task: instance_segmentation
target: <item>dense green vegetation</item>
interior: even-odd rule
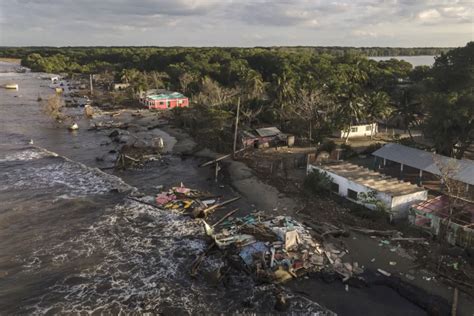
[[[288,132],[307,137],[313,141],[320,141],[335,130],[348,129],[356,122],[389,122],[409,130],[413,127],[424,128],[426,137],[432,138],[436,151],[447,155],[461,157],[473,140],[474,41],[464,47],[448,51],[435,48],[362,48],[316,47],[232,48],[133,47],[6,48],[0,52],[0,56],[21,57],[23,65],[29,67],[34,71],[80,73],[108,73],[113,75],[116,81],[129,82],[134,93],[151,88],[165,88],[180,91],[191,97],[194,105],[193,111],[175,111],[176,121],[196,133],[209,133],[208,139],[217,142],[231,137],[231,128],[238,98],[241,102],[241,123],[243,127],[258,124],[276,124]],[[432,54],[441,52],[433,67],[422,66],[413,68],[409,63],[393,59],[379,62],[367,59],[366,55],[397,55]],[[211,135],[207,129],[211,127],[215,130]]]

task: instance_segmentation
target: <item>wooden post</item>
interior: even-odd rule
[[[215,181],[217,184],[218,180],[218,174],[220,169],[219,164],[217,161],[215,164]]]
[[[235,159],[235,155],[237,147],[237,143],[238,125],[239,121],[240,103],[240,97],[238,97],[237,106],[237,110],[235,124],[234,136],[233,149],[233,155]]]
[[[94,75],[90,74],[90,93],[92,97],[93,94],[93,76]]]
[[[457,314],[458,296],[458,289],[456,286],[454,289],[453,298],[453,302],[452,306],[451,313],[452,316],[456,316]]]

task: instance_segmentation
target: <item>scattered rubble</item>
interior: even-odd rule
[[[331,243],[317,240],[312,235],[320,236],[325,234],[320,231],[316,232],[313,228],[308,227],[288,216],[278,216],[274,217],[265,215],[261,212],[254,212],[242,217],[233,217],[238,209],[231,210],[213,224],[206,220],[209,214],[219,208],[236,201],[239,197],[234,198],[221,202],[219,197],[188,188],[182,185],[157,194],[155,199],[156,207],[201,219],[207,235],[211,237],[212,241],[209,246],[194,262],[191,268],[191,274],[196,275],[203,260],[208,253],[217,249],[232,262],[239,262],[243,269],[253,276],[256,280],[271,283],[282,283],[288,280],[306,275],[311,272],[330,271],[336,274],[344,281],[362,273],[363,269],[356,263],[343,262],[343,257],[347,252]],[[336,230],[331,224],[330,231]]]

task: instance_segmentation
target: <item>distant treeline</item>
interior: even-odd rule
[[[300,51],[305,50],[320,53],[340,56],[348,53],[355,54],[359,54],[371,57],[376,56],[386,57],[387,56],[409,56],[432,55],[439,55],[453,49],[448,47],[414,47],[410,48],[400,47],[357,47],[335,46],[273,46],[271,47],[239,48],[233,47],[221,47],[225,50],[247,50],[258,49],[272,51],[276,50],[285,51]],[[99,49],[113,49],[121,50],[126,49],[150,51],[159,51],[165,49],[197,50],[208,49],[214,49],[211,47],[167,47],[145,46],[115,46],[111,47],[105,46],[96,46],[92,47],[86,46],[82,47],[78,46],[72,47],[34,47],[0,47],[0,57],[9,57],[22,58],[32,53],[37,53],[46,56],[62,53],[66,51],[83,51]]]

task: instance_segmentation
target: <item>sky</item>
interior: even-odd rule
[[[428,46],[447,47],[463,46],[474,39],[474,0],[178,0],[0,0],[0,46],[91,46],[95,45],[112,46],[116,45],[153,46],[278,46],[294,45],[317,46],[377,46],[422,47]]]

